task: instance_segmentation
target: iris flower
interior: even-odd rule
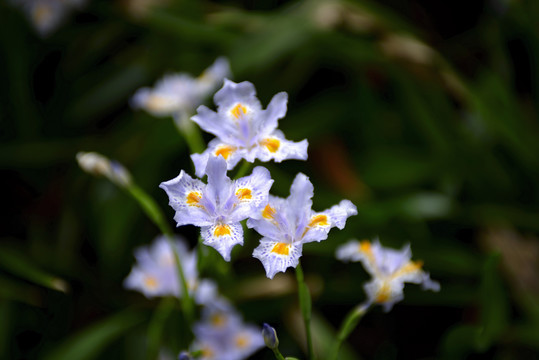
[[[195,342],[191,349],[202,352],[201,360],[241,360],[247,358],[264,346],[264,341],[260,329],[253,325],[244,323],[239,315],[232,306],[225,302],[225,306],[208,306],[203,309],[203,320],[194,326]]]
[[[229,261],[232,248],[237,244],[243,245],[243,231],[240,221],[253,216],[258,216],[267,202],[269,190],[273,182],[267,169],[256,166],[251,175],[235,180],[230,180],[226,175],[227,170],[226,160],[221,156],[210,158],[207,165],[208,185],[197,179],[192,178],[182,170],[176,178],[163,183],[159,186],[165,190],[169,198],[169,204],[176,212],[174,218],[178,226],[190,224],[201,227],[201,235],[205,244],[213,247],[222,255],[225,260]]]
[[[315,241],[319,242],[326,239],[331,228],[336,227],[343,229],[348,217],[357,214],[356,206],[348,200],[343,200],[338,204],[322,212],[316,212],[312,210],[313,185],[305,175],[300,173],[296,177],[290,189],[290,196],[286,199],[270,196],[269,202],[261,212],[261,218],[248,220],[247,224],[249,228],[253,228],[263,236],[258,247],[253,251],[253,256],[261,261],[265,269],[267,277],[272,279],[277,272],[283,272],[289,267],[297,267],[302,251],[303,244]]]
[[[158,117],[171,116],[177,116],[181,118],[184,114],[192,114],[197,106],[201,104],[208,95],[214,91],[221,85],[225,77],[230,76],[230,67],[226,58],[219,58],[197,78],[185,73],[171,74],[166,75],[160,80],[156,84],[154,88],[143,87],[137,91],[131,100],[132,107],[136,109],[143,109],[153,115]]]
[[[207,149],[201,154],[195,154],[191,156],[195,165],[197,176],[202,177],[209,158],[213,155],[222,155],[227,161],[228,170],[233,169],[242,158],[252,163],[256,159],[263,161],[273,160],[279,162],[288,159],[295,159],[306,160],[308,142],[304,140],[298,143],[286,140],[283,133],[277,129],[279,119],[285,116],[287,109],[287,94],[283,92],[276,94],[272,99],[267,109],[263,110],[259,101],[253,83],[247,82],[235,83],[229,80],[225,80],[224,85],[214,96],[214,100],[217,105],[217,113],[204,106],[200,106],[197,110],[198,114],[191,118],[204,130],[216,136],[208,145]]]
[[[216,286],[212,281],[198,278],[197,263],[196,253],[189,251],[185,242],[177,236],[174,240],[174,249],[164,236],[159,236],[150,247],[141,247],[135,250],[135,257],[137,262],[124,282],[126,288],[139,291],[149,298],[163,296],[174,296],[181,297],[181,291],[175,259],[174,250],[179,255],[189,291],[199,305],[213,302],[217,295],[217,290]]]
[[[406,245],[400,250],[385,248],[377,240],[373,242],[353,240],[337,248],[336,257],[343,261],[360,261],[373,278],[364,287],[369,303],[374,303],[383,305],[385,311],[389,311],[396,302],[400,301],[404,298],[403,291],[405,282],[420,284],[424,290],[439,291],[440,287],[439,283],[430,279],[430,275],[421,269],[423,263],[420,261],[412,261],[410,246]]]

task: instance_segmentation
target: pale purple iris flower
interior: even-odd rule
[[[277,130],[278,120],[285,116],[287,109],[287,94],[282,92],[275,95],[265,111],[256,96],[256,91],[253,84],[247,81],[238,83],[225,79],[224,86],[214,95],[214,101],[217,105],[217,113],[204,106],[200,106],[197,110],[198,114],[191,118],[204,130],[216,136],[208,145],[207,149],[201,154],[191,154],[196,170],[197,176],[203,177],[208,159],[212,156],[222,155],[227,161],[227,169],[233,169],[242,158],[251,163],[257,159],[264,161],[272,160],[279,162],[288,159],[307,160],[307,139],[297,143],[286,139],[281,131]]]
[[[202,320],[194,325],[195,342],[191,347],[193,351],[201,351],[201,360],[242,360],[249,357],[264,346],[264,341],[260,329],[256,326],[244,323],[241,317],[228,302],[218,301],[211,306],[205,307],[203,310]]]
[[[177,236],[173,239],[173,248],[168,240],[164,236],[160,236],[155,240],[151,246],[140,247],[135,250],[135,257],[137,261],[130,273],[124,282],[124,287],[128,289],[139,291],[149,298],[167,296],[172,296],[181,297],[182,293],[174,251],[179,256],[186,282],[190,295],[194,297],[196,303],[201,304],[208,304],[213,302],[217,296],[217,287],[212,281],[204,279],[199,279],[197,268],[197,257],[195,252],[189,251],[187,245],[183,239]]]
[[[251,175],[235,180],[229,179],[226,174],[227,168],[225,159],[221,156],[216,157],[212,156],[208,162],[206,170],[208,181],[207,185],[197,179],[193,179],[183,171],[174,179],[161,183],[160,187],[165,190],[169,198],[169,204],[176,212],[174,218],[178,226],[190,224],[201,227],[201,235],[205,244],[215,248],[223,257],[226,261],[230,261],[230,254],[233,247],[237,244],[243,245],[243,230],[240,221],[252,217],[258,216],[268,200],[268,194],[273,182],[267,169],[256,166]]]
[[[180,73],[168,74],[158,81],[153,88],[145,87],[139,89],[131,99],[131,104],[134,109],[143,109],[154,116],[160,117],[167,116],[172,116],[181,118],[186,114],[191,115],[207,96],[221,86],[225,77],[230,76],[230,67],[227,58],[220,57],[207,69],[197,79],[186,73]]]
[[[343,261],[360,261],[368,272],[372,275],[372,280],[363,286],[368,297],[368,302],[382,305],[385,311],[389,311],[395,303],[401,301],[404,297],[403,290],[405,282],[420,284],[424,290],[439,291],[440,287],[439,283],[430,279],[430,275],[421,269],[423,263],[420,261],[411,261],[412,254],[409,245],[404,246],[401,250],[397,250],[383,247],[377,239],[374,242],[353,240],[337,248],[336,257]]]
[[[258,247],[254,250],[253,255],[261,261],[265,269],[267,277],[271,279],[279,272],[285,272],[288,267],[297,267],[302,251],[303,244],[315,241],[319,242],[326,239],[331,228],[336,227],[343,229],[348,217],[357,214],[357,208],[348,200],[343,200],[338,204],[322,212],[316,212],[312,210],[313,185],[305,175],[300,173],[296,177],[291,187],[290,196],[286,199],[270,196],[268,205],[262,210],[260,219],[248,219],[247,226],[254,229],[263,236]]]

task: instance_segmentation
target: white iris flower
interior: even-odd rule
[[[192,114],[199,105],[203,102],[206,97],[222,84],[224,79],[230,75],[230,67],[227,58],[220,57],[207,69],[197,79],[186,73],[170,74],[166,75],[160,80],[156,84],[154,88],[144,87],[138,90],[132,98],[131,103],[132,107],[136,109],[142,109],[153,115],[158,117],[173,116],[181,118],[187,114]]]
[[[385,248],[376,240],[372,243],[368,241],[361,241],[353,240],[337,248],[336,257],[343,261],[360,261],[373,278],[364,287],[370,303],[375,303],[383,305],[385,311],[389,311],[395,303],[400,301],[404,298],[403,291],[405,282],[420,284],[424,290],[439,291],[440,287],[439,283],[430,279],[430,275],[421,269],[423,263],[420,261],[412,261],[410,246],[406,245],[400,250]]]
[[[247,223],[249,228],[253,228],[263,236],[258,247],[254,250],[253,255],[261,261],[265,269],[268,278],[272,279],[277,272],[283,272],[289,267],[297,267],[302,251],[303,244],[315,241],[319,242],[326,239],[331,228],[336,227],[343,229],[348,217],[357,214],[357,208],[348,200],[343,200],[338,204],[322,212],[313,212],[312,207],[313,186],[306,175],[300,173],[296,177],[290,189],[290,196],[286,199],[270,196],[269,202],[262,211],[260,219],[249,219]]]
[[[278,120],[285,116],[287,109],[287,94],[282,92],[275,95],[266,109],[263,110],[259,101],[253,84],[248,82],[235,83],[226,79],[224,85],[214,96],[214,101],[217,105],[217,113],[204,106],[200,106],[197,110],[197,115],[191,117],[201,128],[217,137],[208,144],[208,148],[201,154],[191,154],[196,170],[197,176],[202,177],[209,158],[213,155],[222,155],[227,161],[227,166],[229,170],[233,169],[242,158],[252,163],[256,159],[263,161],[273,160],[279,162],[288,159],[307,160],[307,139],[297,143],[285,139],[284,135],[281,131],[277,130]]]
[[[201,235],[205,244],[213,247],[221,254],[226,261],[230,261],[230,254],[233,247],[237,244],[243,245],[243,231],[240,221],[260,214],[262,208],[267,204],[269,190],[273,183],[268,170],[262,167],[256,167],[251,175],[235,180],[230,180],[226,175],[227,170],[226,160],[221,156],[210,158],[207,165],[208,185],[197,179],[193,179],[183,171],[174,179],[161,183],[160,187],[165,190],[169,198],[169,204],[176,212],[174,217],[178,226],[190,224],[201,227]]]

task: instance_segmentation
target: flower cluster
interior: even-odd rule
[[[439,291],[440,287],[439,283],[431,280],[429,274],[425,272],[421,269],[422,265],[422,261],[412,261],[410,247],[408,244],[400,250],[385,248],[377,240],[373,242],[353,240],[337,248],[336,257],[343,261],[360,261],[373,278],[370,282],[366,283],[364,287],[369,302],[383,305],[385,311],[389,311],[395,303],[400,301],[404,298],[403,291],[405,282],[420,284],[424,290]]]
[[[296,267],[302,252],[302,245],[309,242],[325,240],[331,227],[344,228],[347,217],[357,214],[356,208],[349,200],[343,200],[340,204],[320,213],[312,212],[313,185],[304,174],[298,174],[292,186],[290,197],[285,200],[268,195],[273,181],[268,170],[262,167],[256,167],[251,175],[232,181],[226,175],[242,158],[251,163],[257,158],[263,161],[273,159],[278,162],[287,159],[307,159],[307,140],[297,143],[286,140],[281,132],[276,129],[278,120],[286,114],[287,93],[276,94],[266,110],[262,110],[259,102],[256,98],[254,86],[249,81],[237,84],[226,79],[223,88],[216,93],[214,99],[218,106],[218,111],[214,112],[203,106],[198,108],[198,114],[191,118],[205,130],[218,136],[203,154],[193,154],[192,158],[199,178],[207,174],[208,184],[192,178],[183,171],[175,178],[159,185],[167,192],[170,206],[176,211],[175,218],[178,226],[189,224],[201,227],[201,235],[205,244],[214,247],[228,262],[233,245],[243,244],[243,231],[240,221],[248,218],[247,227],[253,228],[263,236],[259,247],[252,254],[261,261],[270,279],[278,272],[283,272],[289,267]]]

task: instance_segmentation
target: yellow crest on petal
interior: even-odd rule
[[[237,103],[230,111],[230,112],[235,119],[239,119],[242,116],[246,114],[247,114],[247,108],[240,103]]]
[[[271,153],[274,153],[278,151],[280,147],[280,142],[278,139],[272,138],[267,138],[261,141],[261,145],[266,147]]]
[[[214,231],[214,236],[220,237],[221,236],[231,235],[231,230],[229,226],[225,224],[221,224],[217,225]]]
[[[235,193],[239,200],[247,200],[252,199],[252,193],[250,189],[246,188],[240,188]]]
[[[278,243],[276,244],[275,244],[271,251],[272,253],[276,253],[276,254],[288,256],[289,255],[290,245],[291,244],[285,243]]]

